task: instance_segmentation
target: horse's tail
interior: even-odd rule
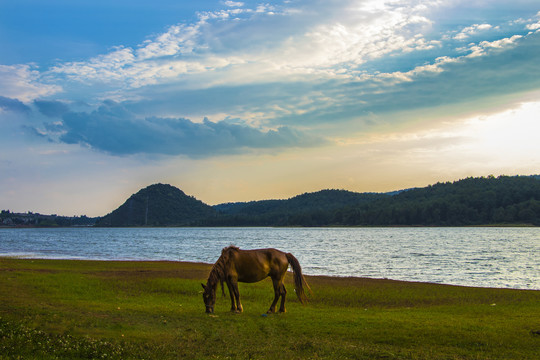
[[[305,279],[302,273],[301,267],[298,260],[290,253],[287,253],[286,256],[287,259],[292,268],[294,277],[295,291],[301,303],[304,304],[308,301],[304,291],[304,285],[308,289],[310,293],[312,293],[310,288]]]

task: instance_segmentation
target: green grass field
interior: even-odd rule
[[[178,262],[112,262],[57,260],[28,260],[0,258],[0,359],[309,359],[538,359],[540,355],[540,291],[474,288],[430,284],[354,278],[306,277],[314,293],[307,306],[301,306],[294,294],[291,276],[287,278],[288,300],[286,314],[263,316],[274,296],[270,280],[254,284],[240,284],[244,314],[231,314],[229,297],[218,297],[215,316],[207,316],[199,291],[209,272],[210,265]]]

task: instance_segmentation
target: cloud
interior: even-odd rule
[[[59,141],[70,144],[80,144],[114,155],[127,155],[140,153],[170,155],[185,155],[195,157],[203,157],[224,154],[236,153],[242,149],[272,149],[313,146],[319,145],[325,141],[321,138],[307,135],[288,127],[283,126],[265,131],[247,126],[224,121],[218,122],[212,122],[205,118],[201,124],[182,118],[160,118],[154,117],[140,118],[121,104],[111,101],[105,101],[98,109],[90,113],[84,112],[67,112],[63,117],[62,125],[57,127],[50,126],[47,130],[54,130],[50,135],[58,135]]]
[[[252,82],[293,81],[308,78],[338,78],[350,74],[352,69],[369,60],[377,59],[392,53],[429,50],[439,43],[424,38],[420,32],[432,23],[424,15],[426,7],[401,7],[369,1],[359,3],[342,0],[336,5],[325,2],[284,4],[280,5],[262,4],[255,8],[237,8],[241,3],[227,1],[223,10],[198,13],[198,19],[195,23],[172,25],[165,32],[145,41],[136,48],[118,47],[108,53],[97,56],[87,61],[71,62],[60,64],[51,69],[50,73],[83,83],[98,83],[135,88],[153,84],[183,83],[190,87],[197,86],[206,87],[215,83],[243,84]],[[204,77],[211,73],[212,81]]]
[[[535,65],[537,57],[540,56],[540,36],[533,36],[523,37],[516,35],[511,37],[491,42],[482,42],[478,45],[478,49],[474,45],[470,54],[455,58],[450,58],[440,62],[440,72],[430,73],[419,73],[413,82],[404,83],[398,88],[418,97],[417,101],[413,101],[411,105],[415,103],[419,106],[434,106],[449,103],[458,103],[464,101],[473,101],[480,98],[508,94],[525,91],[530,91],[540,86],[540,68]]]
[[[13,99],[2,96],[0,96],[0,109],[7,111],[9,111],[27,113],[31,111],[31,109],[26,105],[20,101],[16,99]]]
[[[472,44],[465,50],[471,53],[466,57],[474,57],[486,55],[490,50],[502,50],[507,49],[512,46],[515,46],[518,41],[524,37],[521,35],[514,35],[509,38],[505,38],[493,41],[483,41],[478,44]]]
[[[242,2],[237,2],[229,0],[223,2],[226,6],[231,7],[240,7],[244,6],[244,3]]]
[[[309,128],[310,135],[323,130],[325,136],[350,131],[340,124],[354,122],[354,131],[362,131],[379,116],[407,109],[419,109],[476,100],[485,97],[503,95],[509,91],[528,91],[538,86],[538,68],[535,63],[539,33],[529,33],[525,27],[536,21],[530,18],[501,29],[501,24],[471,15],[470,25],[457,25],[451,20],[450,28],[435,23],[435,11],[442,12],[455,4],[442,5],[440,1],[362,1],[336,0],[254,5],[232,1],[220,1],[221,9],[197,13],[196,20],[173,25],[135,46],[118,46],[105,53],[83,61],[61,63],[42,73],[32,66],[20,67],[34,83],[62,84],[63,93],[39,96],[34,104],[44,115],[63,118],[62,128],[52,127],[47,130],[65,142],[78,143],[113,154],[154,153],[195,155],[197,151],[208,157],[213,146],[229,153],[243,149],[303,146],[320,141],[294,129]],[[68,112],[65,105],[82,99],[94,108]],[[204,147],[193,144],[184,134],[199,135]],[[148,146],[140,135],[149,133]],[[222,119],[240,119],[236,125]],[[156,139],[160,136],[166,139],[161,143]]]
[[[0,96],[19,99],[21,101],[28,102],[40,97],[52,95],[61,91],[61,87],[58,85],[45,83],[42,79],[41,73],[31,65],[22,64],[12,65],[0,65]]]
[[[69,111],[68,106],[64,103],[59,101],[55,101],[35,100],[34,103],[38,108],[41,113],[49,117],[60,117]]]
[[[526,20],[520,19],[524,23],[529,23],[527,24],[526,25],[526,29],[533,31],[539,31],[540,29],[540,11],[535,14],[535,16],[531,19]]]
[[[173,84],[142,89],[136,93],[140,100],[123,103],[126,107],[137,113],[150,117],[160,113],[164,115],[181,113],[200,118],[207,116],[213,120],[222,119],[229,116],[260,126],[276,127],[283,125],[309,127],[314,131],[323,127],[326,135],[343,131],[344,123],[354,121],[355,131],[366,130],[372,114],[384,115],[402,110],[422,109],[465,102],[478,101],[485,97],[502,96],[513,93],[533,90],[540,85],[540,69],[535,63],[540,54],[540,34],[531,34],[526,36],[514,35],[491,41],[483,41],[469,46],[451,56],[441,56],[412,67],[394,71],[372,73],[357,71],[354,75],[319,78],[287,82],[280,79],[270,83],[261,81],[243,85],[234,83],[213,86],[202,89],[186,89]]]
[[[474,35],[482,31],[492,29],[493,26],[489,24],[485,23],[483,24],[474,24],[463,29],[456,35],[454,37],[455,40],[465,40]]]
[[[536,30],[540,29],[540,21],[538,22],[537,22],[533,24],[528,24],[526,27],[527,29],[532,30]]]
[[[327,123],[331,118],[334,124],[354,121],[355,125],[348,123],[347,128],[349,133],[353,127],[357,132],[365,130],[369,127],[368,120],[372,114],[388,119],[390,114],[402,111],[417,110],[464,103],[474,103],[479,110],[491,99],[534,90],[540,88],[540,68],[537,64],[537,60],[540,56],[540,34],[535,33],[525,36],[518,35],[489,42],[482,42],[471,47],[468,54],[452,57],[440,57],[431,63],[419,65],[408,71],[397,71],[385,73],[367,74],[355,81],[333,80],[319,84],[309,92],[307,85],[305,95],[314,94],[318,90],[317,98],[322,99],[328,98],[332,101],[314,101],[314,108],[302,113],[287,114],[283,112],[273,119],[274,123],[289,124],[308,123],[312,126]],[[293,100],[300,100],[292,93],[300,87],[296,86],[290,95]],[[402,120],[399,116],[392,120],[384,120],[398,123]],[[298,110],[302,108],[298,105],[292,107]],[[334,130],[339,132],[339,126],[335,126]]]

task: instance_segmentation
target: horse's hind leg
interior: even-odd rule
[[[280,280],[272,278],[273,285],[274,291],[274,299],[267,313],[275,313],[275,308],[281,294],[280,288],[282,284]]]
[[[286,295],[287,291],[282,281],[280,285],[281,302],[279,312],[282,313],[286,312],[285,305]]]
[[[286,312],[285,306],[286,294],[287,293],[285,287],[283,283],[283,279],[272,279],[274,288],[274,292],[275,296],[270,308],[267,313],[275,313],[275,308],[278,301],[281,296],[281,302],[279,312],[281,313]]]

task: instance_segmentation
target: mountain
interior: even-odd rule
[[[422,188],[412,189],[398,194],[392,197],[392,201],[375,204],[372,209],[355,209],[360,211],[351,225],[369,224],[382,225],[418,225],[441,226],[459,226],[501,224],[529,224],[540,225],[540,178],[536,176],[490,176],[475,178],[471,177],[454,182],[439,183]]]
[[[211,218],[217,214],[216,210],[193,197],[187,195],[179,189],[173,186],[165,184],[155,184],[147,187],[134,194],[121,206],[109,214],[100,219],[95,226],[183,226],[196,224],[198,220],[203,219]]]
[[[297,225],[311,225],[306,223],[307,217],[317,214],[332,212],[348,206],[357,206],[363,204],[369,203],[376,200],[388,197],[390,195],[375,193],[357,193],[344,190],[338,190],[328,189],[312,193],[306,193],[284,200],[267,200],[238,203],[229,203],[213,206],[221,214],[210,222],[216,225],[235,225],[272,226]]]
[[[453,182],[439,183],[422,188],[415,188],[383,194],[365,193],[361,194],[340,190],[325,190],[315,193],[305,194],[286,200],[269,200],[244,203],[221,204],[215,207],[221,214],[205,222],[207,226],[447,226],[506,225],[525,224],[540,225],[540,178],[536,176],[487,176],[489,177],[468,178]]]
[[[342,190],[323,190],[312,193],[306,193],[284,200],[268,200],[221,204],[211,207],[170,185],[158,184],[152,185],[131,196],[123,205],[97,222],[97,226],[459,226],[519,224],[540,225],[540,176],[489,176],[476,178],[468,178],[454,182],[439,183],[422,188],[415,188],[386,193],[358,193]]]
[[[350,205],[363,203],[372,201],[385,196],[384,194],[370,193],[359,193],[343,190],[332,190],[328,189],[312,193],[306,193],[284,200],[267,200],[238,203],[227,203],[214,206],[215,209],[225,214],[249,214],[256,213],[260,215],[275,212],[285,212],[287,213],[310,210],[325,210],[339,208]]]

